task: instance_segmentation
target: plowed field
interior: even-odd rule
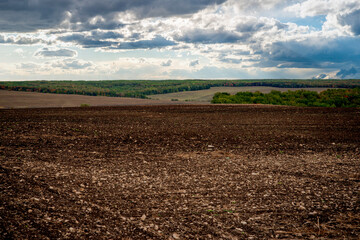
[[[142,106],[0,110],[0,239],[277,239],[360,239],[360,109],[305,108],[265,106],[174,105],[170,106]]]

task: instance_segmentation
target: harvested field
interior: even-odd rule
[[[226,92],[231,94],[235,94],[239,92],[254,92],[259,91],[263,93],[269,93],[274,90],[284,92],[289,91],[304,90],[320,92],[330,88],[280,88],[276,87],[256,86],[250,86],[248,87],[213,87],[209,89],[196,91],[186,91],[173,93],[150,95],[148,97],[155,100],[166,100],[171,101],[172,99],[176,99],[179,101],[188,101],[205,102],[210,103],[213,98],[214,94],[218,92]]]
[[[17,109],[0,110],[0,179],[0,235],[2,239],[276,239],[360,239],[360,109],[278,107],[260,106],[179,105],[175,106],[139,106],[71,108]]]
[[[12,91],[0,90],[0,109],[5,108],[32,108],[65,107],[80,107],[81,105],[98,106],[122,106],[141,105],[145,105],[184,104],[180,102],[173,102],[169,100],[156,100],[144,99],[130,98],[116,97],[94,96],[75,95],[59,94],[44,93],[30,92],[20,92]]]

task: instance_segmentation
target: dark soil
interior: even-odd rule
[[[0,235],[2,239],[276,239],[360,239],[360,109],[303,108],[255,106],[218,106],[214,105],[184,106],[144,106],[0,110]]]

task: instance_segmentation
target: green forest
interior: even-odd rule
[[[360,107],[360,88],[355,88],[351,89],[331,89],[318,93],[313,91],[303,90],[282,92],[278,91],[272,91],[268,94],[264,94],[260,92],[240,92],[234,95],[230,95],[229,93],[216,93],[213,98],[212,103],[233,104],[262,104],[281,105],[315,107]]]
[[[286,88],[307,88],[316,87],[339,88],[351,88],[360,87],[360,80],[292,80],[274,79],[272,80],[163,80],[159,81],[153,80],[121,80],[99,81],[26,81],[0,82],[0,89],[16,91],[23,91],[34,92],[51,93],[72,94],[96,96],[125,97],[145,98],[149,95],[169,93],[185,91],[193,91],[207,89],[214,87],[226,86],[231,87],[254,86],[266,86]]]

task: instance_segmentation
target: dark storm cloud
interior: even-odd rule
[[[357,70],[353,67],[347,70],[345,69],[341,69],[336,75],[338,77],[343,79],[348,77],[355,76],[353,75],[357,74]]]
[[[338,22],[344,26],[347,25],[351,27],[352,32],[356,35],[360,35],[360,9],[347,14],[338,16]]]
[[[178,45],[175,42],[168,40],[161,36],[156,36],[156,37],[150,40],[142,40],[131,42],[122,42],[117,46],[112,48],[117,49],[147,49],[162,48],[164,47]]]
[[[174,38],[178,41],[180,41],[188,43],[198,43],[207,44],[228,43],[236,43],[236,42],[245,38],[245,39],[248,38],[244,36],[240,36],[240,35],[236,33],[223,30],[217,30],[199,29],[195,29],[190,31],[185,32],[182,36],[177,36]]]
[[[114,41],[110,41],[109,39],[115,39],[122,38],[124,35],[113,32],[92,32],[92,34],[88,35],[80,33],[77,33],[61,37],[57,39],[64,42],[71,42],[79,45],[84,48],[98,48],[121,49],[148,49],[161,48],[169,46],[174,46],[178,44],[166,39],[161,36],[157,36],[150,40],[143,40],[128,42],[122,42],[118,40]]]
[[[41,29],[48,29],[53,27],[59,24],[64,18],[66,12],[70,9],[74,2],[70,0],[55,1],[51,0],[0,0],[0,31],[7,32],[24,32],[35,31]]]
[[[261,60],[258,65],[262,67],[271,67],[276,66],[282,68],[341,68],[351,63],[354,64],[360,64],[360,39],[348,37],[349,38],[340,38],[332,40],[324,44],[321,43],[328,40],[324,39],[310,39],[300,42],[293,41],[289,42],[279,42],[273,43],[269,49],[264,50],[261,54]]]
[[[116,32],[109,31],[105,32],[93,30],[90,35],[82,33],[75,33],[70,35],[59,37],[58,40],[65,42],[71,42],[81,46],[85,48],[89,48],[108,47],[117,43],[109,40],[112,39],[117,39],[125,37],[121,34]]]
[[[87,20],[86,20],[83,22],[78,22],[71,24],[70,24],[69,28],[75,31],[86,31],[99,29],[104,30],[110,30],[119,29],[125,26],[126,25],[114,19],[113,20],[113,16],[111,16],[97,21],[91,21],[91,19]]]
[[[269,22],[260,21],[256,18],[251,19],[245,20],[236,26],[236,31],[230,31],[223,29],[201,29],[197,28],[187,31],[183,32],[182,35],[176,36],[175,37],[176,40],[188,43],[214,44],[229,43],[236,43],[240,41],[243,43],[249,42],[252,38],[255,33],[260,32],[264,32],[273,29],[283,29],[288,26],[277,21],[273,22]]]
[[[69,49],[60,49],[54,50],[46,48],[43,48],[35,53],[35,56],[40,57],[75,57],[77,54],[77,52]]]
[[[270,52],[266,52],[262,55],[266,61],[265,62],[271,66],[276,66],[284,68],[300,68],[321,67],[318,64],[316,59],[312,58],[309,54],[308,50],[307,46],[303,46],[301,43],[295,42],[277,42],[272,44]]]
[[[125,37],[123,36],[125,35],[115,32],[109,31],[105,32],[97,31],[92,31],[91,33],[91,37],[94,39],[117,39]]]
[[[227,0],[184,0],[180,1],[176,0],[86,0],[63,0],[59,1],[49,0],[0,0],[0,31],[7,32],[20,32],[35,31],[41,29],[51,29],[59,26],[63,20],[68,19],[71,23],[80,23],[79,30],[104,29],[116,29],[123,25],[115,21],[116,14],[126,11],[132,11],[138,18],[157,17],[166,17],[176,15],[189,14],[194,13],[212,4],[221,4]],[[103,20],[94,22],[88,21],[97,16],[102,16]],[[71,26],[71,28],[76,28],[76,26]]]
[[[80,16],[84,16],[86,17],[100,15],[106,15],[113,12],[121,12],[129,10],[133,12],[138,18],[157,17],[165,17],[177,15],[188,14],[194,13],[210,5],[217,4],[221,4],[227,0],[199,0],[195,1],[191,0],[181,0],[183,1],[175,0],[104,0],[100,1],[96,0],[76,0],[76,9],[79,9]]]
[[[91,36],[87,36],[83,34],[77,33],[70,35],[57,38],[61,41],[66,42],[71,42],[81,46],[84,48],[91,48],[108,47],[115,43],[105,40],[100,40],[95,38]]]
[[[330,74],[322,73],[312,78],[315,79],[329,79],[333,78],[346,79],[356,78],[360,77],[356,74],[360,71],[355,68],[356,67],[352,67],[349,69],[342,69],[338,71],[335,75],[335,78],[333,74]]]

